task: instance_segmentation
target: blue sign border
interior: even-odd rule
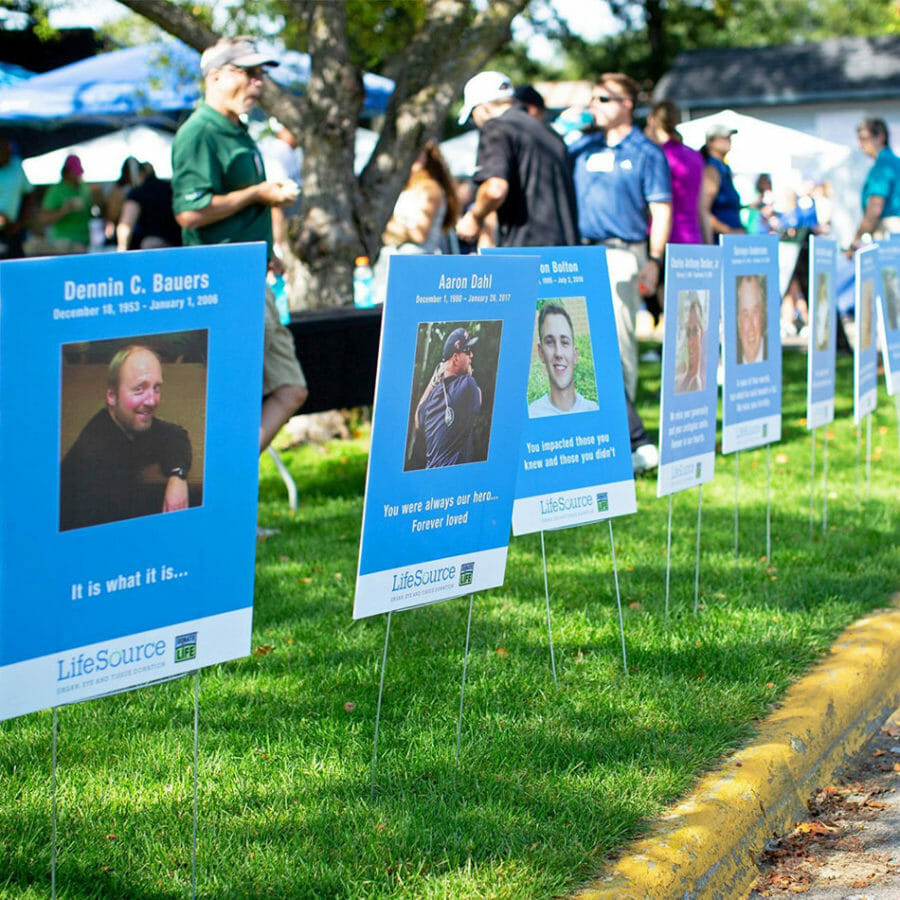
[[[188,657],[191,669],[248,653],[253,591],[262,361],[265,245],[255,244],[45,258],[0,263],[0,459],[7,474],[2,486],[0,552],[0,717],[91,697],[181,672]],[[207,330],[207,373],[202,507],[59,531],[61,359],[62,345],[118,338],[126,345],[142,335]],[[132,659],[133,647],[158,648],[160,640],[166,647],[141,666]],[[175,639],[195,632],[194,655],[187,657],[182,639],[176,661]],[[106,660],[86,665],[78,659]]]

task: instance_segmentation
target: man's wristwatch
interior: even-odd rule
[[[168,476],[171,477],[177,477],[183,480],[186,480],[186,468],[179,466],[169,469]]]
[[[665,263],[661,257],[652,256],[648,256],[648,260],[654,262],[661,271]]]

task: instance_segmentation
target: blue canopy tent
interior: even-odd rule
[[[77,128],[97,134],[137,122],[174,127],[183,115],[194,107],[202,92],[198,52],[173,39],[97,55],[33,77],[14,86],[0,88],[0,129],[6,134],[16,136],[29,156],[68,142],[68,138],[53,142],[47,129]],[[273,53],[282,63],[271,71],[274,80],[291,90],[301,91],[309,78],[310,64],[308,55],[293,51]],[[367,72],[363,78],[365,90],[364,112],[373,114],[385,111],[393,87],[393,81]],[[23,134],[23,127],[44,132],[44,140],[32,141],[39,135]]]
[[[20,83],[32,77],[34,73],[19,66],[10,63],[0,62],[0,88],[12,86]]]

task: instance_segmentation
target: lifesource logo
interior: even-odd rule
[[[108,669],[117,669],[123,666],[130,666],[165,656],[166,641],[161,639],[112,649],[104,648],[91,655],[80,653],[67,659],[58,659],[57,664],[58,668],[57,681],[63,681],[102,672]]]

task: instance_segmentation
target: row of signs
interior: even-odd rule
[[[625,399],[604,248],[506,248],[476,257],[393,257],[385,310],[354,609],[355,618],[401,610],[497,586],[503,583],[510,525],[515,535],[594,522],[635,512],[636,502]],[[782,400],[779,270],[777,236],[725,236],[720,246],[668,246],[666,255],[665,310],[659,441],[658,496],[703,484],[714,477],[720,345],[722,349],[722,451],[730,453],[780,441]],[[877,381],[876,315],[882,324],[889,391],[900,381],[900,242],[860,250],[856,256],[857,310],[854,405],[857,422],[875,408]],[[809,428],[833,421],[835,388],[837,247],[833,240],[813,237],[810,245]]]
[[[0,262],[0,458],[3,464],[0,541],[0,719],[121,690],[245,655],[250,647],[255,552],[265,255],[260,244]],[[636,502],[624,389],[604,250],[586,247],[509,249],[479,256],[397,256],[392,259],[382,332],[354,617],[411,608],[503,584],[510,529],[517,534],[589,523],[635,512]],[[734,237],[717,247],[669,247],[666,262],[666,331],[663,350],[658,495],[703,484],[714,475],[720,332],[723,351],[723,451],[732,452],[779,440],[781,427],[781,359],[777,243],[769,237]],[[900,243],[857,253],[856,416],[874,409],[877,370],[876,317],[882,321],[889,391],[900,380]],[[814,238],[810,263],[809,424],[813,428],[834,418],[835,243]]]

